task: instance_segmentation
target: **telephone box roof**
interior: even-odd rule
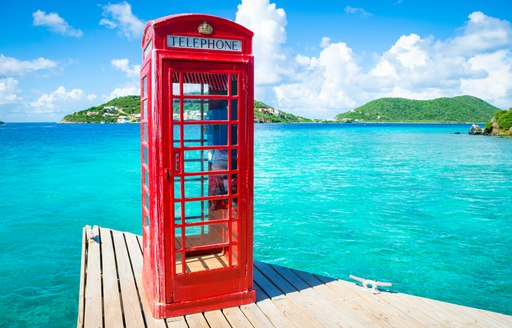
[[[187,13],[185,14],[181,14],[171,15],[153,20],[147,22],[144,31],[145,35],[148,28],[152,27],[157,30],[160,29],[170,28],[174,25],[187,25],[187,23],[196,23],[199,21],[205,21],[214,26],[222,31],[229,31],[230,34],[237,35],[247,38],[253,38],[254,33],[245,27],[237,23],[230,20],[206,14],[201,14]]]

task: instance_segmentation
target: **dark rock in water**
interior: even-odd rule
[[[483,134],[483,129],[479,126],[475,124],[473,124],[470,129],[468,133],[474,135],[479,135]]]
[[[454,134],[460,134],[460,132],[454,132]]]

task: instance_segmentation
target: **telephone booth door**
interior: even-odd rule
[[[172,264],[168,266],[166,272],[172,293],[168,302],[183,302],[232,294],[234,298],[239,290],[248,290],[253,283],[240,278],[246,276],[248,258],[245,232],[245,206],[238,206],[247,202],[248,187],[243,187],[247,172],[244,168],[248,166],[240,152],[246,148],[246,113],[239,108],[245,108],[244,97],[239,97],[240,91],[247,79],[247,71],[243,64],[213,63],[204,63],[168,60],[164,62],[163,88],[164,124],[163,130],[166,153],[163,177],[168,182],[164,191],[165,217],[171,218],[170,230],[173,241],[167,245]]]

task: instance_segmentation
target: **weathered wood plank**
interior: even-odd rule
[[[121,297],[124,309],[125,323],[127,327],[144,327],[146,326],[143,315],[138,293],[132,271],[131,264],[123,234],[119,232],[113,232],[113,238],[116,256],[118,265],[118,269],[120,284]]]
[[[90,231],[90,226],[85,226],[82,231],[82,247],[80,275],[79,299],[79,303],[77,323],[77,328],[83,327],[84,323],[84,314],[85,288],[86,270],[87,248],[87,233],[89,229]]]
[[[249,320],[245,316],[239,307],[232,307],[230,308],[226,308],[222,310],[222,311],[232,327],[238,327],[251,328],[253,327]]]
[[[339,293],[336,293],[329,288],[321,281],[312,274],[303,271],[295,270],[290,270],[308,284],[312,290],[323,296],[326,300],[338,308],[342,315],[342,325],[345,327],[379,327],[373,318],[373,317],[365,312],[355,310],[345,298],[343,294]]]
[[[185,318],[189,327],[194,328],[209,328],[209,326],[205,318],[202,313],[196,313],[194,314],[186,315]]]
[[[210,327],[211,328],[230,328],[231,326],[225,317],[221,310],[213,310],[215,311],[210,311],[204,312],[204,315]]]
[[[352,327],[379,327],[372,315],[360,310],[359,308],[355,308],[349,301],[344,293],[335,291],[330,288],[312,274],[303,271],[295,270],[291,270],[311,286],[311,288],[324,295],[329,300],[333,302],[343,312],[345,320],[347,320],[346,325]]]
[[[262,327],[269,328],[276,327],[266,316],[262,311],[256,304],[253,303],[249,304],[240,306],[240,308],[245,315],[247,317],[254,327]]]
[[[132,273],[133,271],[136,286],[139,296],[139,300],[141,303],[143,312],[147,326],[152,328],[153,327],[163,328],[166,327],[164,320],[160,319],[155,319],[152,315],[150,307],[147,299],[143,291],[142,276],[142,266],[143,261],[141,249],[138,241],[135,235],[127,233],[124,234],[129,255],[131,260],[132,266]]]
[[[322,327],[321,324],[316,321],[307,310],[300,306],[289,297],[285,296],[271,281],[258,270],[254,269],[254,280],[269,297],[271,297],[273,304],[291,321],[298,327]]]
[[[93,229],[87,232],[88,243],[87,250],[87,265],[85,291],[85,302],[84,327],[103,327],[103,317],[101,283],[102,285],[101,276],[100,249],[99,230],[96,225]],[[89,238],[91,236],[94,238]]]
[[[115,258],[113,246],[113,241],[111,237],[111,230],[102,228],[100,228],[101,247],[102,257],[103,291],[104,317],[105,327],[123,327],[123,316],[119,290]]]
[[[317,276],[320,280],[324,282],[326,286],[336,292],[336,293],[343,294],[345,298],[350,304],[352,308],[358,312],[363,313],[371,317],[376,324],[382,327],[397,327],[397,324],[393,324],[393,321],[390,315],[385,311],[379,307],[376,307],[370,303],[365,299],[364,295],[360,295],[346,288],[342,288],[338,281],[323,277]],[[404,327],[401,324],[400,327]]]
[[[169,318],[165,319],[168,328],[187,328],[189,327],[186,321],[184,316],[181,316],[177,317]]]
[[[297,326],[290,320],[287,317],[273,302],[257,284],[254,285],[257,297],[256,304],[266,316],[273,324],[276,327],[289,327],[293,326],[298,327],[302,326]]]
[[[413,325],[416,327],[425,327],[425,325],[418,320],[416,316],[411,316],[404,312],[392,302],[385,302],[378,294],[376,295],[369,291],[353,283],[341,280],[337,280],[336,283],[343,286],[342,287],[365,300],[372,310],[372,313],[376,310],[381,312],[385,312],[390,318],[389,322],[393,325],[398,324],[396,325],[407,326]],[[375,312],[376,315],[379,312]]]
[[[301,307],[303,312],[305,312],[316,322],[323,327],[338,327],[340,324],[334,315],[332,316],[329,309],[324,308],[325,304],[319,304],[319,299],[313,299],[301,293],[292,285],[274,270],[273,270],[271,265],[260,262],[255,262],[255,267],[263,273],[276,285],[286,292],[287,297]]]

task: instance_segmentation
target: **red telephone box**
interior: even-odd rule
[[[143,284],[154,316],[160,318],[235,306],[256,301],[253,283],[253,79],[252,32],[236,23],[214,16],[195,14],[164,17],[147,23],[142,41],[143,61],[141,72],[141,134],[143,253]]]

